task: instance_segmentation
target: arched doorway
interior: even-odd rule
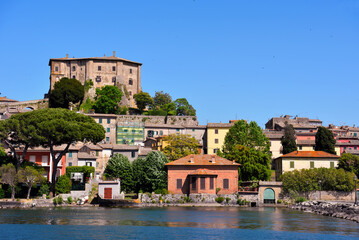
[[[264,204],[275,204],[275,193],[273,189],[272,188],[268,188],[264,190],[263,194],[263,198]]]

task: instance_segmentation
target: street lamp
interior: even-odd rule
[[[357,186],[356,188],[357,177],[358,176],[354,175],[355,189],[355,200],[354,204],[356,207],[357,203]]]
[[[320,201],[321,199],[321,185],[322,181],[320,179],[318,182],[320,187],[319,198]]]

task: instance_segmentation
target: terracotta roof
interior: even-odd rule
[[[139,146],[137,145],[118,145],[116,144],[115,146],[114,144],[112,149],[115,150],[138,150],[139,148]]]
[[[207,123],[207,128],[229,128],[235,125],[233,124],[235,123]]]
[[[281,139],[283,137],[284,133],[284,131],[272,131],[264,130],[263,132],[266,136],[267,138],[272,139]]]
[[[49,67],[52,60],[53,61],[70,61],[87,60],[101,60],[118,61],[124,61],[137,64],[142,65],[142,63],[140,63],[132,61],[126,59],[113,56],[106,56],[102,57],[98,57],[80,58],[51,58],[49,61]]]
[[[233,165],[241,165],[223,158],[216,155],[198,155],[192,154],[187,156],[171,162],[166,164],[167,165]]]
[[[201,169],[198,169],[189,173],[189,175],[219,175],[214,172],[208,169],[203,168],[199,168]]]
[[[315,136],[316,134],[316,132],[296,132],[295,134],[298,136]]]
[[[93,155],[89,154],[86,152],[79,152],[77,156],[78,159],[97,159],[97,157]]]
[[[89,149],[94,150],[102,150],[101,146],[100,146],[96,144],[90,144],[86,145]]]
[[[294,151],[285,155],[280,156],[279,158],[339,158],[339,156],[322,151]]]
[[[17,100],[9,99],[5,96],[6,97],[0,97],[0,102],[19,102]]]

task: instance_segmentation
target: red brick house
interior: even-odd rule
[[[172,162],[166,164],[168,171],[168,191],[174,194],[184,194],[199,193],[216,194],[216,188],[220,188],[219,194],[232,194],[238,192],[238,172],[239,164],[236,163],[215,155],[194,155],[192,154]]]

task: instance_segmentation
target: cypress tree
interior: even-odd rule
[[[281,140],[281,143],[283,147],[283,154],[286,154],[295,151],[297,151],[297,147],[296,140],[295,131],[292,125],[290,124],[288,125],[286,125],[284,129],[284,135]]]
[[[324,127],[319,127],[316,135],[315,144],[315,150],[318,151],[324,151],[328,153],[335,154],[336,154],[335,150],[335,146],[336,140],[335,140],[332,132]]]

